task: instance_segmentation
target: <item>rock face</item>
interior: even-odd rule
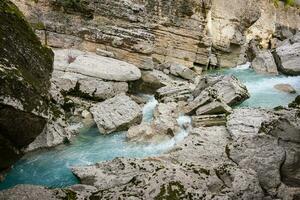
[[[75,48],[102,53],[134,64],[142,69],[153,69],[157,63],[174,62],[187,66],[205,70],[214,66],[231,67],[246,62],[245,50],[249,41],[257,36],[261,39],[261,43],[265,48],[268,44],[272,35],[276,33],[276,27],[288,25],[292,29],[299,29],[299,11],[291,6],[286,9],[285,5],[274,6],[274,2],[268,1],[237,0],[225,2],[221,0],[202,1],[190,0],[186,1],[176,0],[169,2],[155,0],[137,1],[139,0],[123,1],[114,0],[110,1],[104,0],[100,2],[80,2],[74,3],[64,0],[60,1],[52,0],[41,0],[37,2],[26,2],[22,0],[14,0],[26,14],[36,29],[42,41],[53,47],[60,48]]]
[[[300,73],[300,32],[291,38],[284,41],[282,45],[277,48],[275,53],[274,54],[279,70],[283,73],[289,75],[299,75]]]
[[[91,112],[98,127],[100,132],[105,134],[110,133],[116,131],[122,131],[126,130],[131,126],[135,124],[140,122],[142,118],[142,111],[139,105],[135,102],[129,97],[123,94],[120,95],[97,104],[90,109]]]
[[[50,78],[53,68],[53,54],[50,49],[43,47],[17,7],[9,1],[5,0],[0,2],[0,147],[0,171],[7,168],[17,160],[22,154],[20,150],[32,142],[43,130],[47,122],[47,118],[49,105],[49,96],[48,91],[50,87]]]
[[[92,166],[73,168],[74,174],[79,177],[82,183],[88,184],[97,187],[98,191],[93,194],[90,198],[95,199],[117,199],[120,197],[129,198],[129,196],[134,196],[138,199],[199,199],[203,198],[210,199],[226,198],[231,199],[239,198],[248,199],[259,199],[263,197],[263,192],[259,185],[255,172],[251,170],[241,169],[232,162],[226,155],[225,148],[228,141],[226,129],[223,127],[213,127],[211,128],[194,129],[191,135],[180,144],[177,149],[170,153],[167,157],[163,156],[154,158],[136,159],[132,159],[118,158],[112,161],[97,164]]]
[[[228,146],[228,150],[230,157],[241,166],[254,169],[258,173],[260,182],[263,188],[271,193],[275,193],[274,188],[278,187],[282,182],[291,187],[299,187],[299,171],[298,164],[299,146],[298,140],[300,132],[299,115],[299,110],[295,109],[284,109],[275,111],[254,109],[236,109],[232,115],[230,115],[227,124],[227,129],[234,139],[234,142]]]
[[[52,76],[51,81],[55,88],[54,88],[57,92],[79,97],[84,98],[90,100],[99,100],[97,101],[105,100],[123,92],[125,94],[128,90],[128,82],[123,82],[107,81],[97,78],[82,75],[78,73],[64,72],[58,71],[60,70],[55,70]]]

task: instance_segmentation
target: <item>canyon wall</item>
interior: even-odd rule
[[[50,85],[50,78],[53,68],[53,52],[48,48],[42,46],[38,38],[34,33],[22,14],[17,7],[7,0],[0,1],[0,95],[0,172],[10,167],[22,154],[21,150],[33,141],[43,130],[47,122],[48,108],[50,99],[48,92]]]
[[[299,9],[285,6],[281,3],[276,7],[272,0],[233,0],[229,1],[215,0],[172,0],[168,1],[160,0],[118,0],[76,1],[79,3],[71,3],[65,0],[41,0],[37,1],[13,0],[21,9],[30,21],[43,42],[52,47],[63,48],[78,48],[78,49],[104,53],[119,59],[127,61],[136,65],[142,69],[151,69],[157,64],[168,62],[175,62],[183,64],[199,71],[204,70],[208,67],[232,67],[247,61],[246,51],[248,42],[257,36],[261,37],[261,43],[265,46],[274,35],[284,27],[290,29],[299,29]]]

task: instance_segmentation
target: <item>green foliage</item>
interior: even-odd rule
[[[158,200],[176,200],[183,199],[183,198],[185,195],[185,189],[183,185],[179,182],[173,181],[169,183],[161,186],[160,191],[160,193],[153,199]]]
[[[286,6],[294,6],[295,4],[295,0],[273,0],[274,3],[277,8],[279,5],[279,1],[283,1],[284,2]]]

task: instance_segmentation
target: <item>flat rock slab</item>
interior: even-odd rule
[[[140,106],[134,101],[129,97],[124,94],[120,94],[120,95],[97,104],[93,107],[90,110],[98,127],[100,132],[106,134],[116,131],[123,131],[128,129],[132,125],[141,122],[142,116],[142,110]]]
[[[105,80],[116,81],[132,81],[137,80],[141,78],[141,72],[136,66],[123,61],[118,60],[111,58],[100,56],[94,53],[80,52],[82,51],[67,49],[62,50],[55,50],[55,58],[54,67],[59,70],[77,73],[84,75],[101,79]]]

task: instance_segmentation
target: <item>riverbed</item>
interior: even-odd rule
[[[183,140],[188,134],[183,128],[173,139],[159,142],[154,144],[137,144],[126,141],[126,134],[122,132],[106,135],[100,134],[96,126],[86,130],[82,130],[80,134],[68,145],[61,145],[50,150],[42,150],[27,154],[22,159],[17,162],[7,176],[4,182],[0,183],[0,189],[5,189],[20,184],[34,184],[47,186],[53,188],[60,187],[64,187],[79,183],[78,179],[73,175],[70,169],[73,166],[77,166],[93,164],[100,161],[111,160],[117,157],[126,157],[139,158],[160,155],[173,147],[177,143]],[[300,76],[296,76],[290,77],[282,75],[274,76],[257,74],[245,65],[236,68],[214,71],[213,74],[231,74],[236,76],[239,80],[245,84],[249,91],[251,97],[236,107],[253,107],[272,108],[280,105],[285,106],[293,100],[300,92]],[[143,122],[151,122],[153,115],[153,111],[157,103],[153,96],[148,96],[148,102],[143,109]],[[290,84],[298,92],[295,94],[289,94],[276,90],[274,86],[281,83]],[[178,120],[179,126],[189,121],[190,117],[181,116]]]

